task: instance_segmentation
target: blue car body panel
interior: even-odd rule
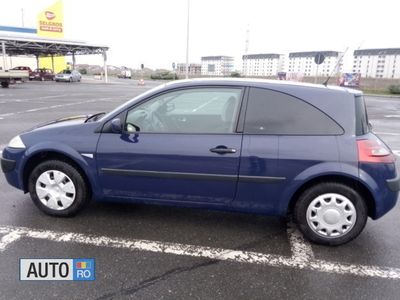
[[[261,81],[204,80],[178,82],[163,86],[139,96],[116,109],[98,121],[86,123],[84,117],[59,120],[20,135],[27,149],[4,148],[3,158],[16,162],[15,169],[5,173],[8,183],[27,192],[24,169],[31,158],[44,152],[58,153],[74,161],[84,172],[90,184],[94,200],[158,203],[260,213],[281,216],[286,216],[292,197],[307,182],[323,176],[338,176],[355,180],[367,188],[373,197],[374,207],[370,214],[371,218],[379,218],[391,209],[397,201],[398,192],[389,190],[386,180],[397,177],[395,164],[359,164],[354,123],[355,105],[348,105],[354,101],[354,93],[343,89]],[[343,128],[343,135],[315,136],[258,135],[238,133],[226,134],[100,133],[105,124],[131,107],[147,99],[167,91],[200,86],[233,86],[249,89],[253,87],[269,89],[295,96],[325,112]],[[235,149],[236,153],[222,155],[210,152],[210,148],[225,145]]]

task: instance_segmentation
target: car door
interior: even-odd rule
[[[298,98],[283,92],[260,88],[250,88],[244,125],[244,133],[236,205],[243,205],[277,215],[281,214],[287,207],[288,202],[287,195],[290,189],[294,189],[294,185],[301,185],[303,176],[298,176],[306,170],[331,160],[338,160],[337,153],[336,135],[343,133],[339,125],[317,108]]]
[[[121,114],[123,133],[113,133],[109,131],[111,121],[106,124],[99,140],[96,156],[99,176],[104,195],[108,198],[118,198],[201,203],[211,203],[226,204],[232,201],[235,196],[242,138],[242,134],[236,132],[236,124],[243,93],[242,87],[195,87],[168,91],[144,101]]]

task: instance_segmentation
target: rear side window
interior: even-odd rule
[[[249,95],[249,99],[246,114],[244,133],[251,134],[265,134],[288,135],[339,135],[343,133],[343,129],[339,125],[323,112],[311,105],[295,97],[282,93],[270,90],[258,88],[251,88]]]
[[[365,102],[363,96],[355,96],[355,103],[356,123],[356,135],[358,136],[366,134],[369,130],[368,121],[368,117]]]

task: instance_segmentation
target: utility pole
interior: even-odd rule
[[[248,54],[249,46],[250,31],[249,24],[247,27],[246,33],[245,48],[245,54]]]
[[[21,8],[21,21],[22,27],[26,27],[24,25],[24,10],[25,9]]]
[[[189,33],[190,15],[190,0],[187,0],[187,33],[186,56],[186,72],[185,78],[188,79],[189,77]]]

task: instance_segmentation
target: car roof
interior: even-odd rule
[[[184,87],[194,85],[239,85],[256,87],[265,88],[276,88],[288,86],[294,87],[307,88],[328,89],[334,91],[361,95],[363,93],[358,90],[342,87],[329,85],[306,83],[302,82],[298,82],[279,80],[253,79],[254,78],[198,78],[194,79],[188,79],[173,81],[166,83],[165,86],[173,87],[177,87],[181,86]]]

